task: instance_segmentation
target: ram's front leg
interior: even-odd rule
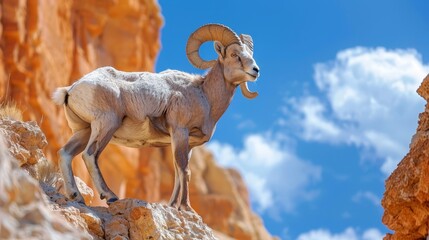
[[[172,147],[176,170],[175,172],[176,176],[176,181],[179,180],[179,188],[174,190],[172,197],[170,201],[170,205],[177,208],[181,210],[194,211],[190,205],[189,196],[189,192],[188,187],[191,173],[189,168],[190,150],[188,139],[189,137],[189,133],[188,129],[184,128],[177,128],[172,130],[171,134],[172,140]]]

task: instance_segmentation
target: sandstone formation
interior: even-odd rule
[[[160,48],[159,35],[163,22],[157,0],[131,0],[111,1],[89,0],[39,1],[17,0],[13,1],[0,0],[0,101],[14,101],[24,113],[24,118],[38,122],[49,143],[44,149],[45,157],[56,164],[56,153],[71,135],[65,119],[63,109],[54,105],[50,99],[51,93],[56,87],[69,85],[83,75],[101,66],[110,65],[124,71],[153,71],[156,57]],[[192,175],[190,192],[192,205],[205,222],[214,229],[230,237],[241,239],[271,239],[259,217],[254,214],[250,208],[248,193],[241,177],[237,172],[218,167],[211,154],[202,147],[194,150],[191,162]],[[170,148],[148,148],[134,149],[109,145],[101,156],[99,165],[109,187],[121,198],[131,198],[142,199],[149,202],[166,202],[170,197],[173,186],[174,173]],[[93,206],[106,206],[97,192],[91,193],[93,186],[82,160],[79,156],[74,159],[73,166],[75,175],[84,181],[90,188],[81,187],[85,189],[85,202]],[[28,154],[24,152],[21,157],[25,158]]]
[[[399,164],[395,170],[387,180],[385,184],[386,190],[382,200],[382,204],[385,210],[383,217],[383,223],[395,233],[387,234],[384,240],[405,240],[426,239],[429,232],[429,158],[429,104],[426,104],[426,110],[419,115],[418,129],[412,139],[409,152]],[[416,92],[429,103],[429,74]]]

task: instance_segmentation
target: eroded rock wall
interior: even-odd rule
[[[418,127],[416,133],[413,137],[410,146],[410,151],[398,165],[398,166],[385,182],[386,189],[382,201],[382,205],[385,210],[383,217],[383,223],[390,229],[394,231],[393,234],[388,233],[384,239],[389,240],[409,240],[426,239],[429,233],[429,131],[429,104],[426,104],[425,110],[419,116]],[[424,80],[417,91],[419,95],[429,102],[429,74]]]

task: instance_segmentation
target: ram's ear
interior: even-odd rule
[[[214,48],[216,52],[220,58],[224,58],[225,56],[225,48],[222,43],[218,41],[214,41]]]
[[[252,56],[253,56],[253,40],[251,36],[246,34],[241,34],[240,37],[241,41],[246,45]]]

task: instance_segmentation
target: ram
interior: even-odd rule
[[[65,181],[65,190],[67,197],[83,203],[83,199],[76,186],[71,166],[72,159],[78,154],[83,152],[82,156],[96,188],[100,194],[101,199],[107,198],[108,205],[118,199],[105,183],[98,166],[98,157],[109,142],[130,147],[171,145],[174,157],[175,177],[174,187],[169,205],[178,209],[193,211],[190,205],[188,185],[190,177],[189,161],[192,148],[209,141],[215,129],[215,125],[230,104],[236,88],[240,86],[243,95],[248,98],[255,98],[258,93],[249,91],[247,82],[256,80],[259,75],[259,69],[253,57],[253,41],[249,35],[237,35],[228,27],[218,24],[208,24],[197,29],[188,39],[186,50],[189,61],[196,67],[202,69],[212,68],[203,76],[172,70],[167,70],[159,73],[139,72],[123,72],[110,67],[102,67],[84,76],[70,86],[58,88],[53,94],[53,100],[56,104],[64,106],[65,115],[73,134],[66,144],[59,151],[59,167]],[[201,58],[199,52],[200,46],[207,41],[214,41],[214,48],[218,56],[217,60],[206,61]]]

